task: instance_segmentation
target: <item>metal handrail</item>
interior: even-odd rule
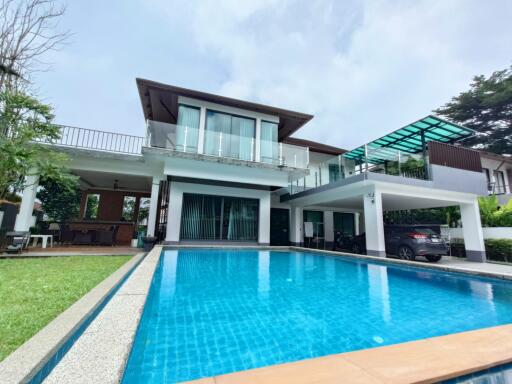
[[[69,147],[89,149],[116,153],[131,154],[141,154],[141,149],[146,138],[132,135],[82,128],[70,126],[58,125],[60,129],[60,137],[55,140],[51,140],[45,139],[36,141],[41,143],[65,147]]]

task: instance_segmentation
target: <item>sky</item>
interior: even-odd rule
[[[136,0],[74,0],[67,3],[67,11],[58,25],[59,30],[70,30],[72,35],[60,50],[49,53],[43,60],[52,64],[52,70],[36,74],[34,81],[40,98],[54,106],[57,123],[74,126],[143,136],[145,124],[135,82],[137,77],[312,114],[315,118],[293,136],[351,149],[423,117],[469,87],[472,76],[508,68],[512,63],[512,1],[508,0],[335,0],[303,1],[281,0],[150,1]]]

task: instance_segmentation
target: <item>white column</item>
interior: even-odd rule
[[[460,204],[461,217],[463,229],[463,234],[466,252],[466,256],[469,261],[486,262],[486,253],[481,223],[479,206],[476,197],[473,203],[464,204]]]
[[[303,207],[297,207],[291,206],[290,230],[290,241],[291,245],[298,246],[302,246],[304,241],[303,238]]]
[[[206,107],[202,106],[200,109],[199,131],[198,134],[198,146],[197,153],[202,154],[204,151],[204,139],[205,135],[206,119]]]
[[[354,233],[356,236],[360,234],[360,214],[361,213],[357,212],[355,213],[354,214]]]
[[[156,223],[159,195],[160,179],[154,177],[152,183],[149,212],[148,217],[147,236],[154,236],[155,234]]]
[[[259,203],[259,228],[258,243],[261,245],[269,245],[270,241],[270,223],[271,203],[270,192],[265,192],[264,196],[260,198]]]
[[[30,227],[32,223],[32,217],[34,204],[39,181],[39,175],[30,175],[26,177],[25,183],[25,187],[23,191],[22,200],[20,205],[19,212],[16,218],[14,229],[16,231],[29,231]]]
[[[176,187],[176,183],[171,182],[170,185],[168,213],[167,223],[166,238],[166,242],[174,243],[178,243],[180,239],[180,233],[181,217],[183,198],[183,193],[180,188]]]
[[[324,235],[326,244],[326,248],[327,248],[332,245],[332,243],[334,240],[334,221],[333,216],[334,212],[332,211],[324,211]]]
[[[384,235],[384,230],[382,206],[382,194],[375,188],[364,194],[363,198],[364,202],[364,215],[366,240],[367,255],[384,257],[386,256]]]

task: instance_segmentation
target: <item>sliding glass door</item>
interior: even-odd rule
[[[205,133],[204,150],[205,154],[251,161],[255,160],[254,159],[255,120],[252,119],[209,110],[207,112]]]
[[[180,240],[219,240],[242,241],[258,241],[258,221],[259,201],[255,199],[216,196],[193,194],[184,194],[183,199],[180,236]]]

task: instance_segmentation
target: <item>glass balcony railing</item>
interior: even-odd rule
[[[412,154],[397,150],[386,148],[384,153],[382,148],[379,149],[368,149],[366,157],[367,161],[357,162],[342,155],[334,157],[314,167],[309,167],[310,173],[306,176],[292,181],[289,185],[289,194],[295,194],[307,190],[329,184],[364,173],[377,173],[403,177],[408,178],[425,180],[428,179],[428,156],[426,166],[421,154]]]
[[[201,139],[199,129],[154,121],[148,121],[146,146],[167,149],[180,152],[199,153],[206,155],[247,161],[267,163],[282,167],[290,167],[303,169],[307,168],[309,160],[308,148],[282,143],[260,140],[259,149],[255,137],[244,136],[204,130],[202,152],[199,143]]]
[[[147,126],[147,130],[146,145],[150,147],[169,149],[175,151],[197,153],[198,145],[199,130],[196,128],[155,121],[148,121]]]

